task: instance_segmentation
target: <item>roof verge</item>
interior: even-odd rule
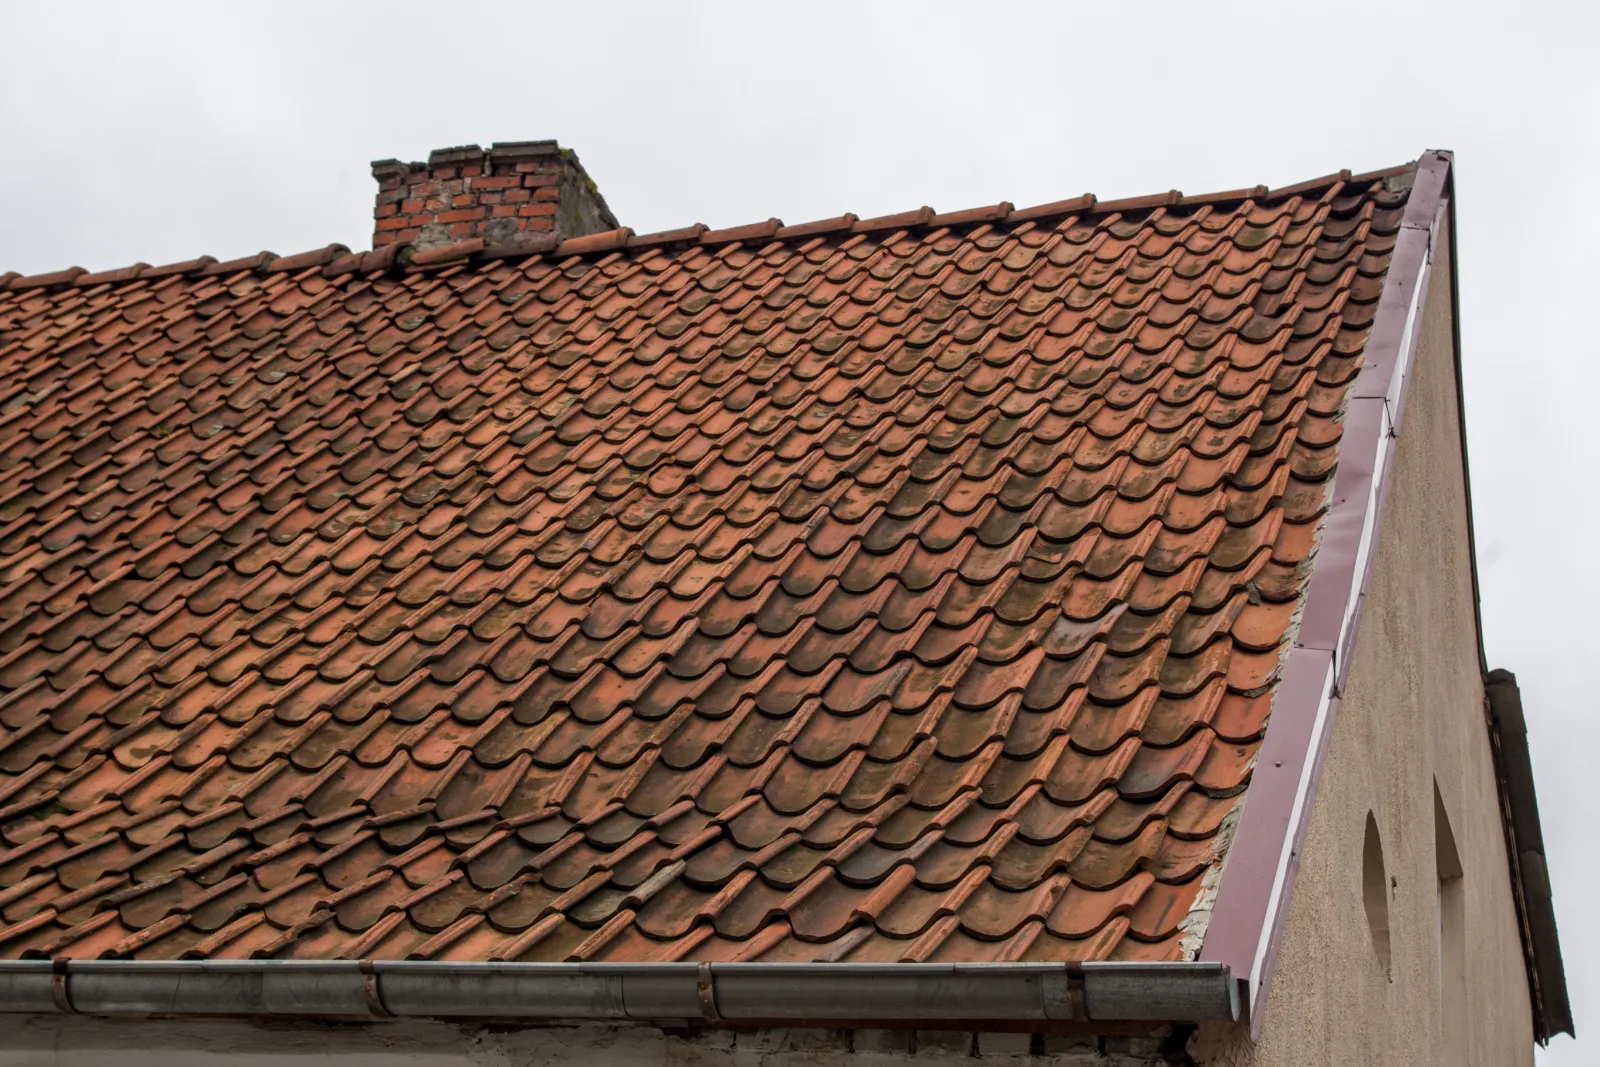
[[[1395,438],[1401,418],[1436,233],[1444,222],[1451,154],[1429,150],[1417,162],[1414,180],[1364,355],[1364,364],[1351,390],[1332,495],[1299,632],[1288,655],[1236,835],[1230,847],[1200,959],[1229,964],[1245,985],[1243,998],[1253,1037],[1261,1031],[1263,998],[1270,981],[1344,679],[1363,608]]]

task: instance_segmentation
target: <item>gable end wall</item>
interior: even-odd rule
[[[1198,1062],[1226,1067],[1341,1065],[1444,1066],[1439,1003],[1437,886],[1433,804],[1435,778],[1449,814],[1464,867],[1469,1062],[1475,1066],[1532,1065],[1533,1032],[1526,975],[1511,890],[1486,723],[1478,654],[1455,380],[1448,238],[1444,236],[1434,261],[1365,605],[1283,934],[1259,1043],[1252,1047],[1243,1027],[1203,1027],[1190,1047]],[[1362,896],[1362,852],[1368,811],[1379,826],[1388,873],[1392,980],[1385,977],[1369,931]]]

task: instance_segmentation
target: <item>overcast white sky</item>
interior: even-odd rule
[[[1600,929],[1584,906],[1600,883],[1600,853],[1592,846],[1600,723],[1586,669],[1595,662],[1600,553],[1596,548],[1600,360],[1594,327],[1599,292],[1600,18],[1589,4],[1223,4],[1022,4],[566,5],[24,3],[0,1],[0,268],[26,272],[310,249],[336,240],[358,249],[370,244],[373,158],[420,159],[437,146],[553,137],[577,151],[619,218],[640,233],[687,224],[885,214],[929,203],[941,211],[1011,200],[1020,206],[1094,192],[1103,198],[1177,189],[1201,192],[1393,165],[1434,146],[1456,151],[1468,422],[1489,663],[1517,671],[1525,697],[1567,971],[1580,1033],[1600,1020]],[[1561,1038],[1543,1064],[1593,1062],[1595,1034],[1582,1046]]]

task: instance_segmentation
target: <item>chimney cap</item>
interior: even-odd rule
[[[495,142],[487,153],[491,161],[496,162],[512,163],[525,160],[555,158],[563,155],[572,156],[570,150],[563,152],[555,139],[545,140],[510,142]]]
[[[401,177],[408,174],[412,165],[397,159],[389,158],[371,161],[371,171],[374,177],[380,181],[387,177]]]
[[[469,163],[481,163],[486,155],[483,149],[475,144],[434,150],[429,154],[428,163],[429,168],[447,165]]]

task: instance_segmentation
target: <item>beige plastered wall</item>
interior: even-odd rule
[[[1511,889],[1483,702],[1470,571],[1465,493],[1454,372],[1448,246],[1435,254],[1369,589],[1279,950],[1259,1043],[1253,1046],[1241,1028],[1204,1027],[1189,1047],[1199,1062],[1218,1067],[1445,1066],[1439,988],[1439,930],[1433,794],[1435,780],[1451,821],[1464,870],[1467,1062],[1477,1067],[1531,1065],[1533,1044],[1529,995]],[[1380,832],[1390,885],[1391,978],[1385,976],[1369,930],[1363,899],[1363,842],[1369,810]]]

